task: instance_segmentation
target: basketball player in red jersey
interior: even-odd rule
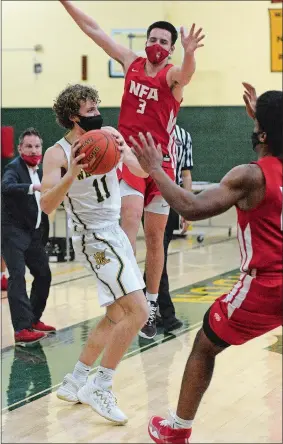
[[[131,50],[118,44],[101,29],[95,20],[83,13],[69,1],[60,0],[62,4],[81,29],[112,58],[119,62],[122,66],[125,74],[125,84],[119,121],[119,131],[128,143],[130,135],[138,136],[139,132],[150,131],[155,142],[161,144],[163,155],[163,168],[167,175],[173,180],[175,175],[175,149],[174,130],[176,119],[183,96],[183,88],[190,82],[195,70],[195,59],[194,54],[196,49],[203,46],[202,41],[204,37],[201,33],[202,29],[195,31],[195,24],[187,36],[181,27],[181,40],[184,51],[184,59],[181,67],[174,66],[168,63],[169,57],[174,51],[174,46],[178,36],[177,31],[173,25],[167,22],[161,21],[153,23],[147,30],[146,52],[147,58],[139,57]],[[120,187],[122,200],[121,219],[121,226],[128,236],[134,250],[136,249],[136,239],[142,215],[144,210],[144,223],[145,239],[147,248],[146,261],[147,290],[146,295],[150,305],[150,318],[139,334],[146,338],[153,338],[156,334],[156,316],[158,292],[164,261],[163,238],[169,212],[169,205],[162,197],[154,182],[150,177],[146,179],[136,177],[124,165],[120,178]]]
[[[193,421],[202,398],[211,381],[216,356],[231,345],[239,345],[268,332],[282,324],[283,266],[282,260],[283,246],[282,218],[283,214],[282,189],[283,185],[283,93],[279,91],[269,91],[263,94],[256,100],[255,90],[250,84],[244,84],[246,90],[244,96],[248,113],[254,120],[254,131],[252,135],[252,145],[258,156],[258,161],[247,165],[241,165],[232,169],[217,186],[201,193],[196,196],[172,183],[161,167],[162,159],[161,149],[157,150],[150,133],[147,140],[141,134],[139,142],[132,140],[137,157],[143,169],[149,173],[172,208],[188,220],[199,220],[218,215],[235,205],[238,216],[238,237],[241,256],[240,279],[230,292],[217,299],[204,316],[203,326],[197,335],[185,368],[177,410],[168,420],[156,416],[151,418],[148,430],[153,441],[157,443],[189,443]]]

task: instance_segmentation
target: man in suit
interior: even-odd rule
[[[55,331],[54,327],[46,325],[40,320],[46,305],[51,282],[51,273],[45,248],[48,239],[49,227],[48,216],[41,211],[39,202],[41,186],[42,172],[39,166],[42,156],[42,140],[39,133],[33,128],[29,128],[20,135],[18,148],[19,156],[6,166],[2,179],[2,202],[1,221],[2,235],[1,239],[2,255],[9,271],[8,288],[8,297],[12,322],[15,333],[15,342],[20,345],[36,342],[46,336],[47,333]],[[29,299],[26,291],[25,272],[26,265],[34,278]]]

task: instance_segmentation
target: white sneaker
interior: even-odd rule
[[[79,390],[84,384],[79,381],[71,374],[67,374],[64,378],[62,383],[58,390],[57,391],[57,397],[62,400],[69,402],[79,402],[79,398],[78,400],[77,394]]]
[[[96,387],[91,379],[81,388],[79,390],[77,395],[80,402],[91,406],[93,410],[106,419],[119,425],[123,425],[127,423],[128,419],[126,415],[118,408],[117,404],[117,400],[115,396],[111,390],[105,390],[101,388]]]

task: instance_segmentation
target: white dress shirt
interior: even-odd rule
[[[40,194],[42,194],[38,191],[33,191],[33,185],[40,185],[40,180],[37,172],[38,168],[37,166],[34,170],[33,167],[30,167],[27,165],[28,170],[32,183],[29,188],[28,194],[34,194],[36,199],[38,209],[37,220],[35,228],[39,228],[41,221],[41,217],[40,198]]]

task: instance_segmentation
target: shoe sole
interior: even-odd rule
[[[183,323],[182,325],[176,326],[168,329],[164,329],[164,333],[170,333],[183,327]]]
[[[15,342],[15,346],[28,347],[30,344],[31,346],[46,338],[46,334],[45,336],[36,340],[27,342],[23,341],[17,341]]]
[[[96,409],[90,403],[85,401],[81,395],[80,397],[78,392],[78,398],[79,402],[85,405],[89,405],[98,415],[117,425],[125,425],[128,421],[128,419],[126,419],[123,421],[116,421],[111,418],[106,416],[101,413]]]
[[[58,394],[57,392],[56,394],[57,398],[64,401],[71,403],[80,403],[79,399],[77,397],[77,400],[71,400],[67,398],[67,394],[66,396]]]
[[[48,334],[53,333],[55,334],[56,333],[56,329],[55,331],[53,330],[48,331],[50,330],[40,330],[34,329],[32,330],[36,332]]]
[[[157,335],[157,331],[153,336],[149,336],[144,333],[141,331],[138,333],[139,336],[145,339],[152,339]]]
[[[160,444],[165,441],[161,440],[161,437],[160,439],[152,434],[150,429],[150,425],[148,425],[148,433],[153,442],[157,444]]]

